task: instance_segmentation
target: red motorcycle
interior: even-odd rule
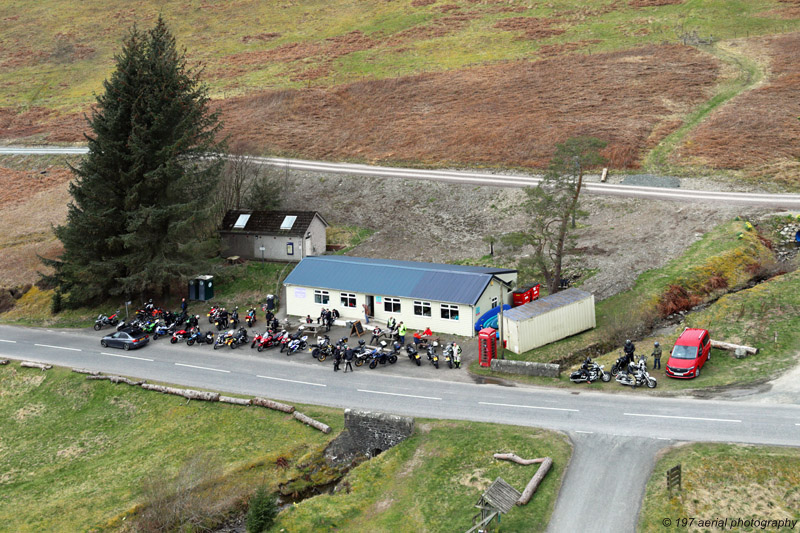
[[[263,336],[261,340],[257,345],[257,349],[260,353],[265,348],[270,348],[276,346],[282,342],[284,338],[289,338],[285,330],[279,333],[275,333]]]
[[[174,344],[180,341],[184,341],[188,339],[192,336],[191,332],[184,329],[181,329],[174,332],[170,340],[170,343]]]
[[[249,327],[253,327],[257,320],[256,317],[256,312],[255,308],[250,308],[247,313],[245,320],[248,326]]]

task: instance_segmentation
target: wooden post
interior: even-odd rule
[[[674,467],[668,470],[666,474],[667,476],[667,488],[670,493],[676,486],[679,492],[681,489],[681,465],[679,464]]]

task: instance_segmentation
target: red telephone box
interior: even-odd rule
[[[484,367],[490,367],[492,359],[497,357],[497,341],[496,330],[492,328],[485,328],[480,330],[478,335],[479,339],[479,364]]]

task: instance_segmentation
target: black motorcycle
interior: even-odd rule
[[[247,344],[249,341],[247,330],[243,327],[242,327],[233,335],[233,339],[230,343],[231,349],[234,349],[241,345]]]
[[[202,344],[213,344],[214,340],[214,334],[210,331],[206,332],[205,334],[198,330],[195,330],[190,337],[186,341],[188,346],[191,346],[196,343],[199,345]]]
[[[322,336],[317,336],[317,344],[313,345],[312,356],[316,359],[322,362],[327,358],[333,355],[333,346],[328,335]]]
[[[633,354],[624,353],[621,357],[618,358],[612,366],[611,371],[611,376],[616,376],[620,371],[624,371],[628,366],[628,365],[632,363],[634,358]]]
[[[369,369],[375,369],[379,364],[384,365],[388,362],[390,364],[396,363],[398,359],[396,354],[391,352],[385,352],[381,350],[376,349],[371,352],[371,359],[369,363]]]
[[[600,380],[607,382],[611,380],[611,374],[603,370],[604,366],[603,365],[599,365],[591,360],[591,358],[587,358],[580,368],[572,373],[570,376],[570,381],[577,383],[587,382],[590,383]]]
[[[408,356],[411,361],[416,363],[419,367],[421,364],[421,357],[416,348],[413,344],[409,344],[404,347]]]
[[[439,357],[435,349],[438,347],[438,343],[439,342],[435,341],[427,347],[427,356],[430,363],[437,369],[439,368]]]

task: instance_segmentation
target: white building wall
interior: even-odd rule
[[[418,316],[414,314],[414,302],[420,300],[400,298],[400,313],[385,311],[385,295],[372,295],[374,303],[373,318],[383,324],[393,315],[398,323],[402,321],[409,330],[407,341],[408,343],[413,330],[423,330],[430,327],[433,332],[466,336],[474,336],[474,310],[472,306],[461,304],[446,304],[458,306],[459,320],[441,319],[441,306],[443,302],[430,301],[431,317]],[[291,285],[286,285],[286,310],[289,315],[302,317],[311,316],[315,321],[320,314],[322,308],[330,309],[334,308],[339,311],[341,320],[361,320],[366,329],[370,329],[365,320],[363,304],[367,301],[365,293],[354,293],[356,298],[356,308],[346,307],[341,302],[342,291],[334,290],[327,290],[329,297],[329,304],[315,303],[315,290],[325,290]]]

